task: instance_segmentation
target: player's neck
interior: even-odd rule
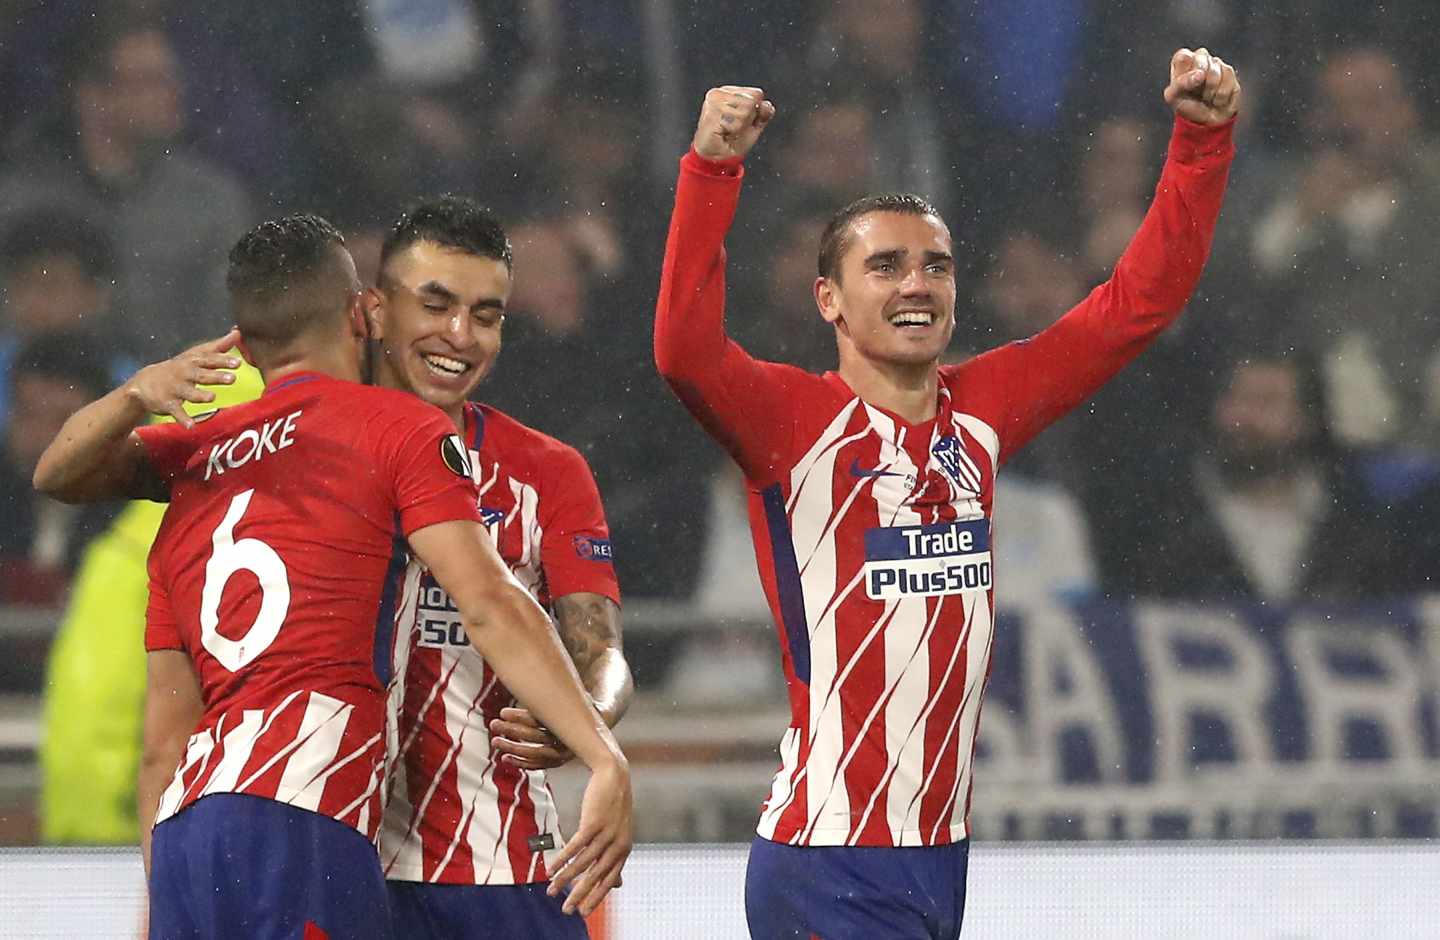
[[[327,348],[298,350],[288,355],[277,357],[274,362],[268,363],[260,369],[264,382],[268,386],[297,373],[312,372],[351,382],[359,382],[361,378],[360,368],[352,347],[347,344],[333,344]]]
[[[912,424],[919,424],[933,419],[937,413],[938,387],[938,369],[936,363],[898,364],[869,359],[842,347],[838,374],[863,401],[890,411]]]

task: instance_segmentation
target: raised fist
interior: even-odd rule
[[[1191,121],[1202,124],[1220,124],[1232,118],[1238,112],[1241,90],[1234,69],[1203,47],[1194,51],[1182,48],[1173,55],[1170,65],[1170,81],[1164,92],[1164,100],[1179,115]]]
[[[763,90],[755,87],[721,86],[710,90],[704,99],[692,145],[700,156],[710,160],[742,159],[754,145],[776,111],[775,106],[765,98]]]

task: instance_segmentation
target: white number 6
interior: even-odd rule
[[[235,495],[224,518],[213,534],[213,553],[206,566],[201,612],[201,638],[204,646],[228,671],[235,672],[248,664],[273,643],[286,617],[290,598],[287,570],[279,555],[266,543],[253,537],[234,541],[234,528],[246,511],[255,490],[251,489]],[[219,607],[225,586],[231,577],[239,571],[250,571],[258,578],[262,604],[255,620],[237,641],[219,634]]]

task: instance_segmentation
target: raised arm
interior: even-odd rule
[[[1232,131],[1241,93],[1232,68],[1205,50],[1181,50],[1173,56],[1164,97],[1176,115],[1167,157],[1150,209],[1109,279],[1053,325],[1032,338],[1000,347],[945,372],[953,384],[991,396],[972,404],[999,432],[1002,462],[1051,423],[1088,398],[1175,320],[1193,293],[1208,256],[1234,152]]]
[[[610,730],[594,708],[546,613],[512,575],[478,522],[452,521],[426,526],[409,534],[410,545],[454,601],[471,643],[493,669],[503,684],[592,771],[584,797],[578,830],[562,851],[550,890],[553,895],[573,881],[574,887],[564,904],[567,911],[591,912],[618,881],[632,843],[632,802],[628,766]]]
[[[183,407],[185,402],[206,403],[215,400],[215,393],[199,386],[233,383],[240,360],[227,352],[239,342],[237,330],[225,336],[193,347],[173,358],[142,369],[126,383],[70,416],[39,460],[32,481],[36,490],[65,503],[84,503],[133,498],[168,499],[168,480],[152,460],[136,429],[153,414],[172,415],[180,427],[188,430],[194,423]]]
[[[711,89],[705,98],[690,151],[681,160],[656,309],[654,355],[658,370],[694,417],[750,472],[758,474],[776,410],[785,398],[772,365],[753,360],[725,331],[725,239],[735,215],[743,172],[742,161],[776,112],[761,89],[733,86]]]

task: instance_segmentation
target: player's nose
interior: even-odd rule
[[[930,285],[922,268],[916,267],[908,271],[899,283],[899,291],[904,296],[924,296],[930,294]]]
[[[445,332],[447,338],[455,348],[465,348],[473,344],[475,337],[472,318],[463,312],[458,312],[449,319]]]

